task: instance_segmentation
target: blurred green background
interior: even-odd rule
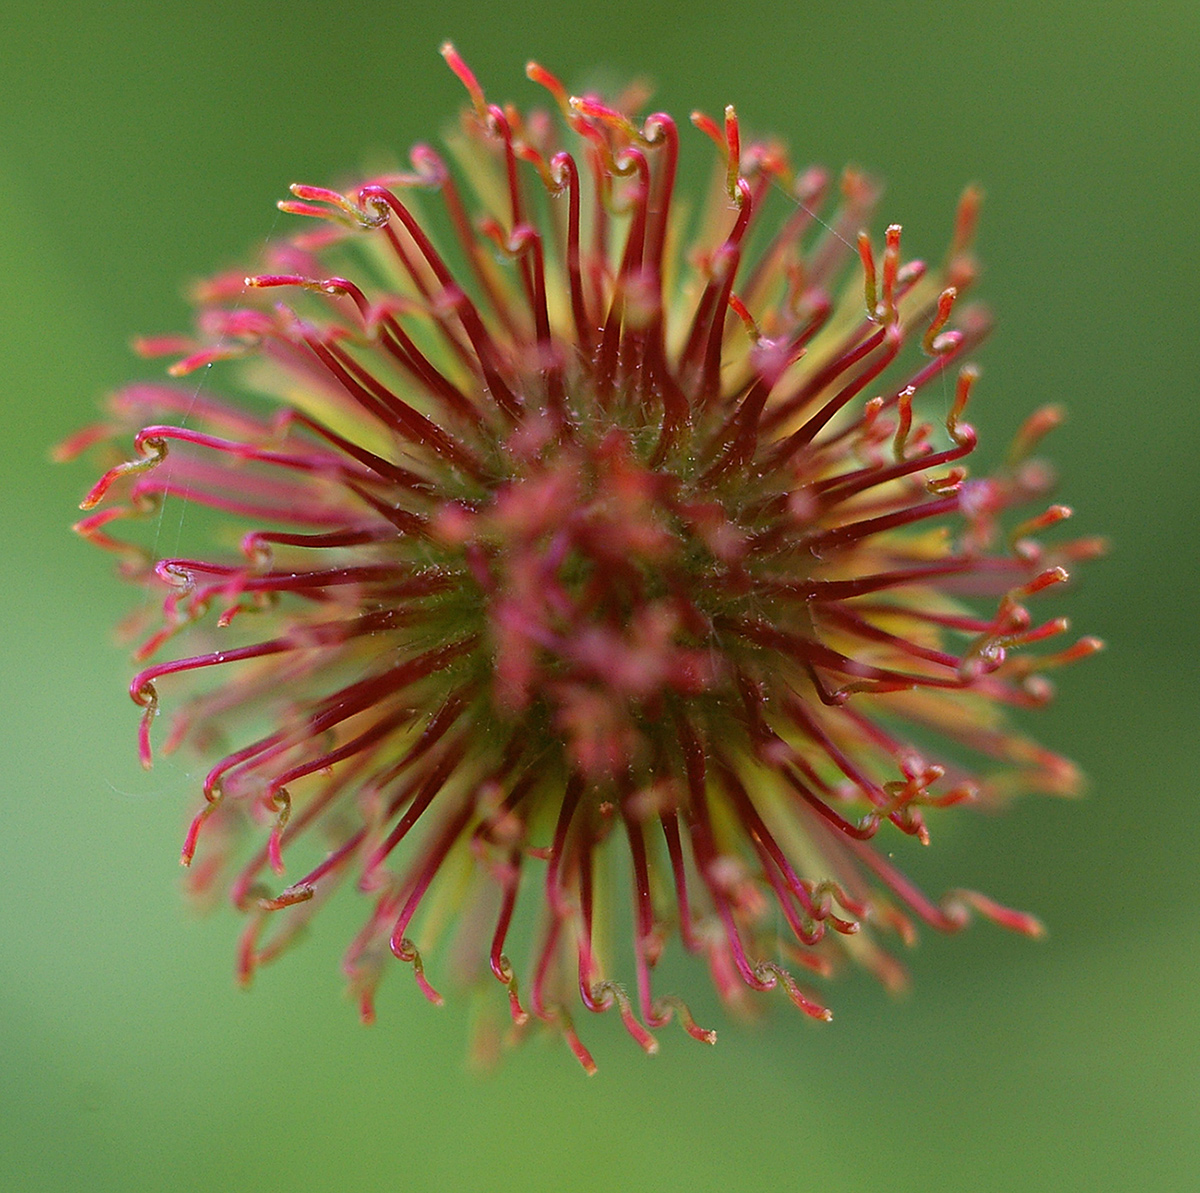
[[[1196,1189],[1200,1157],[1196,773],[1200,769],[1197,568],[1200,338],[1195,334],[1200,10],[1192,0],[1134,5],[1070,0],[830,4],[629,2],[572,7],[515,0],[492,12],[469,3],[84,4],[7,0],[0,18],[0,335],[4,526],[0,924],[0,1188],[18,1190],[742,1189],[949,1191]],[[749,126],[786,135],[799,161],[859,162],[889,182],[879,222],[902,220],[910,249],[939,253],[961,184],[986,186],[982,293],[1000,316],[971,415],[995,454],[1025,414],[1047,400],[1067,402],[1072,420],[1051,442],[1078,533],[1110,533],[1114,554],[1088,569],[1070,603],[1077,630],[1106,637],[1110,651],[1061,677],[1059,703],[1036,721],[1037,734],[1082,763],[1093,783],[1083,803],[1025,802],[1004,818],[960,816],[922,860],[927,884],[976,886],[1042,915],[1051,935],[1034,944],[982,924],[949,942],[926,934],[911,958],[914,993],[895,1002],[858,977],[829,988],[836,1022],[814,1027],[779,1001],[761,1030],[724,1029],[714,1051],[667,1031],[660,1056],[646,1060],[609,1017],[585,1023],[602,1071],[587,1081],[561,1045],[531,1043],[485,1081],[465,1069],[466,1011],[429,1008],[403,971],[383,985],[379,1024],[364,1030],[342,994],[336,959],[360,908],[350,899],[320,916],[313,938],[241,995],[231,982],[235,916],[194,917],[177,895],[179,834],[199,778],[187,758],[138,769],[125,660],[109,630],[132,596],[110,577],[110,562],[66,532],[90,470],[47,465],[47,446],[88,419],[105,389],[156,370],[126,353],[131,335],[186,327],[182,282],[238,260],[279,228],[274,204],[291,181],[334,182],[381,153],[436,134],[463,98],[435,49],[451,36],[495,98],[531,98],[521,68],[534,55],[574,85],[644,73],[658,82],[658,103],[680,115],[733,102]],[[699,133],[684,144],[706,159]]]

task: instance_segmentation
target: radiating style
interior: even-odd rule
[[[1030,453],[1060,415],[1036,412],[992,476],[967,472],[977,434],[964,419],[987,316],[966,304],[978,194],[964,194],[941,267],[905,258],[897,225],[876,242],[866,232],[878,191],[863,174],[794,169],[780,144],[743,138],[738,118],[638,116],[642,95],[570,97],[555,77],[531,63],[549,111],[494,105],[451,46],[442,51],[471,100],[443,155],[421,143],[407,168],[339,191],[299,185],[281,208],[302,221],[248,276],[221,275],[197,288],[197,334],[143,341],[147,354],[176,354],[171,383],[134,383],[111,399],[112,419],[65,444],[65,455],[103,442],[116,460],[85,499],[81,534],[119,555],[126,575],[156,594],[130,693],[143,710],[139,749],[148,766],[159,709],[173,710],[161,749],[187,743],[216,757],[182,851],[197,889],[225,886],[248,920],[238,956],[242,980],[281,950],[340,883],[357,886],[369,910],[344,964],[365,1020],[385,968],[405,961],[431,1001],[447,986],[484,987],[516,1036],[534,1020],[554,1026],[590,1071],[578,1012],[614,1009],[646,1050],[672,1017],[699,1040],[716,1038],[654,971],[666,949],[673,979],[705,970],[724,1003],[745,1011],[776,987],[809,1016],[830,1017],[812,984],[848,955],[896,986],[903,972],[884,946],[911,938],[916,920],[952,932],[974,912],[1029,934],[1038,922],[969,890],[931,900],[888,860],[899,833],[928,841],[931,809],[1076,789],[1075,768],[1011,728],[1005,712],[1047,700],[1046,670],[1092,652],[1095,640],[1046,647],[1067,622],[1034,617],[1026,605],[1099,547],[1096,541],[1040,542],[1069,511],[1046,503],[1051,474]],[[676,185],[681,146],[715,142],[716,181],[695,196]],[[163,500],[188,502],[182,557],[154,559],[150,547]]]

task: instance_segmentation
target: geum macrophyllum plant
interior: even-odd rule
[[[554,98],[559,117],[494,105],[450,46],[443,53],[472,100],[450,142],[458,174],[427,144],[412,149],[412,171],[373,179],[344,192],[298,185],[282,209],[317,223],[267,250],[263,273],[220,276],[197,289],[199,337],[144,341],[146,353],[182,353],[172,376],[237,359],[252,396],[219,397],[216,380],[131,385],[112,399],[113,422],[78,435],[66,451],[136,431],[134,460],[113,465],[85,499],[81,533],[120,555],[127,575],[166,597],[130,691],[144,711],[139,748],[147,766],[160,698],[192,683],[165,747],[235,735],[210,773],[182,853],[199,889],[224,881],[249,920],[238,955],[242,980],[279,951],[348,876],[374,903],[344,962],[366,1020],[388,956],[410,963],[427,998],[440,1002],[426,968],[440,939],[435,969],[464,981],[500,981],[516,1026],[534,1017],[558,1028],[587,1070],[594,1066],[572,1023],[571,1004],[617,1012],[646,1051],[673,1014],[695,1038],[712,1042],[678,998],[656,996],[651,974],[669,940],[705,961],[718,994],[735,1009],[777,986],[814,1018],[830,1013],[792,977],[795,967],[824,974],[848,954],[895,987],[903,977],[874,930],[913,937],[912,919],[953,932],[974,912],[1031,935],[1038,922],[968,890],[931,902],[872,842],[897,832],[928,840],[926,809],[996,802],[1018,791],[1073,792],[1075,768],[1008,727],[1004,709],[1040,706],[1050,693],[1042,672],[1095,650],[1092,638],[1041,656],[1025,651],[1063,633],[1066,620],[1035,621],[1025,605],[1099,547],[1086,538],[1048,550],[1032,537],[1068,516],[1057,504],[1012,523],[1007,511],[1042,498],[1051,478],[1029,452],[1060,417],[1052,408],[1031,417],[996,475],[968,476],[976,432],[962,419],[978,373],[966,360],[989,324],[960,300],[975,273],[969,249],[979,196],[965,193],[944,267],[903,259],[899,226],[888,227],[880,253],[865,232],[877,188],[849,170],[828,223],[818,217],[831,187],[822,170],[794,173],[779,144],[743,140],[737,115],[691,120],[718,147],[718,180],[692,220],[675,192],[681,133],[668,114],[635,117],[637,98],[573,97],[540,65],[527,71]],[[252,527],[207,555],[159,560],[111,536],[116,523],[154,515],[170,495]],[[183,630],[195,642],[187,656],[147,662]],[[917,401],[929,390],[945,429],[922,422]],[[241,828],[259,843],[238,861]]]

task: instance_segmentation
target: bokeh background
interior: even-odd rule
[[[775,2],[469,3],[89,3],[7,0],[0,15],[0,485],[5,533],[0,713],[0,1187],[13,1190],[782,1189],[954,1191],[1196,1189],[1200,1160],[1196,773],[1200,772],[1197,523],[1200,438],[1196,280],[1200,10],[1192,0],[787,4]],[[602,1070],[588,1081],[561,1045],[533,1043],[484,1080],[464,1065],[465,1010],[429,1008],[405,971],[384,984],[379,1024],[364,1030],[342,993],[336,958],[360,907],[326,910],[309,942],[240,994],[231,979],[234,915],[193,916],[177,895],[179,834],[199,776],[186,758],[138,769],[125,660],[109,629],[130,602],[102,557],[66,532],[89,469],[50,467],[47,446],[89,418],[105,389],[156,369],[127,354],[130,336],[185,327],[182,283],[242,257],[279,228],[274,204],[291,181],[328,182],[440,130],[463,96],[435,50],[451,36],[496,98],[533,96],[521,68],[534,55],[575,85],[644,73],[658,82],[658,103],[680,115],[734,102],[749,125],[786,135],[800,161],[859,162],[889,181],[880,221],[902,220],[910,247],[937,254],[964,181],[986,185],[982,292],[1000,316],[971,415],[995,453],[1033,406],[1064,400],[1072,420],[1052,441],[1077,532],[1111,534],[1112,557],[1086,571],[1070,604],[1077,629],[1108,638],[1109,652],[1062,676],[1058,705],[1038,719],[1037,733],[1082,763],[1093,781],[1083,802],[1028,801],[1003,818],[956,817],[921,862],[929,886],[969,884],[1041,914],[1052,932],[1035,944],[981,924],[950,942],[926,935],[911,957],[914,993],[897,1002],[855,977],[830,988],[835,1023],[813,1026],[780,1001],[760,1030],[725,1029],[715,1051],[667,1031],[660,1056],[646,1060],[609,1017],[585,1024]],[[707,158],[702,137],[689,135],[693,163]]]

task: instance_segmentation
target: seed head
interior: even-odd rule
[[[792,975],[797,967],[822,975],[850,955],[895,987],[903,975],[878,938],[911,939],[914,919],[955,932],[972,911],[1032,935],[1038,922],[968,890],[930,900],[873,843],[899,832],[928,842],[928,809],[1076,788],[1075,768],[1012,730],[1004,711],[1046,701],[1045,670],[1093,651],[1092,638],[1040,656],[1027,650],[1065,631],[1065,619],[1035,620],[1026,604],[1099,548],[1093,539],[1046,548],[1035,537],[1070,513],[1038,504],[1050,476],[1029,454],[1059,413],[1035,413],[997,474],[967,473],[977,434],[963,417],[979,371],[965,360],[989,328],[985,314],[962,303],[976,273],[969,249],[980,196],[966,191],[943,266],[905,259],[897,224],[877,243],[865,231],[878,189],[859,172],[794,171],[781,145],[744,138],[736,111],[691,119],[718,151],[711,193],[681,201],[676,182],[682,135],[669,114],[637,115],[636,98],[572,97],[545,68],[528,66],[558,115],[493,104],[453,48],[442,50],[471,101],[449,142],[455,168],[427,144],[412,149],[411,168],[337,191],[299,184],[280,207],[309,226],[268,248],[258,273],[222,275],[196,288],[197,335],[142,341],[146,354],[175,354],[174,383],[130,385],[112,398],[112,422],[79,434],[63,452],[137,433],[85,499],[81,534],[120,555],[124,573],[162,599],[131,686],[146,766],[161,696],[177,706],[165,749],[186,741],[217,755],[182,851],[198,891],[224,882],[248,921],[238,954],[242,980],[281,951],[335,887],[349,878],[372,906],[344,961],[365,1020],[389,958],[408,963],[431,1001],[442,981],[504,985],[515,1032],[533,1018],[556,1027],[590,1071],[571,1012],[614,1009],[647,1052],[671,1017],[709,1043],[680,998],[656,994],[651,975],[664,949],[681,945],[735,1010],[777,987],[813,1018],[830,1014]],[[166,497],[218,515],[188,518],[197,554],[159,560],[113,534],[119,523],[155,518]],[[179,634],[191,645],[153,663]]]

